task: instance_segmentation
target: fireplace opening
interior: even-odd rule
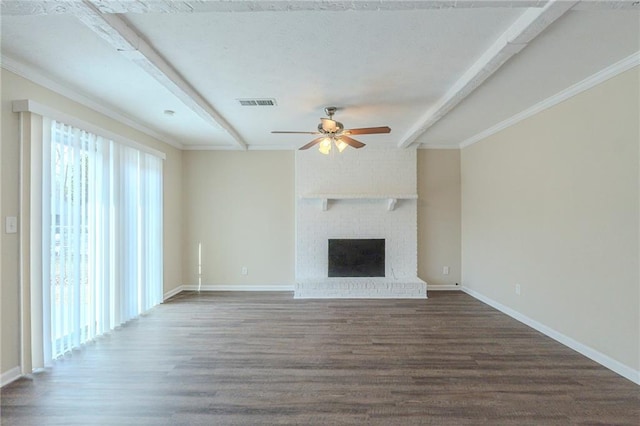
[[[385,239],[328,239],[328,277],[385,277]]]

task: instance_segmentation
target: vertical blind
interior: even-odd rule
[[[53,120],[45,120],[45,128],[50,129],[49,146],[44,148],[43,189],[43,284],[43,347],[45,364],[65,353],[131,319],[162,301],[162,158]]]

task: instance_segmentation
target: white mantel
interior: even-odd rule
[[[347,200],[385,200],[387,209],[390,211],[394,210],[398,200],[406,200],[417,199],[417,194],[309,194],[300,196],[301,199],[314,199],[320,201],[320,205],[323,211],[327,211],[330,201]]]
[[[417,277],[417,200],[416,149],[402,149],[380,150],[367,147],[359,150],[349,149],[340,154],[323,155],[316,150],[298,151],[296,157],[296,275],[295,298],[426,298],[426,283]],[[375,278],[328,278],[328,242],[329,238],[382,238],[386,239],[385,277]]]

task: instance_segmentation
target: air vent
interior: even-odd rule
[[[262,99],[237,99],[241,106],[276,106],[277,104],[275,100],[276,99],[264,98]]]
[[[275,105],[275,101],[271,99],[263,99],[259,100],[256,100],[257,104],[260,106],[273,106]]]

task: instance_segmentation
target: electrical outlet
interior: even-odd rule
[[[443,275],[448,275],[450,270],[449,266],[444,266],[443,269]]]
[[[521,288],[520,284],[515,284],[515,291],[516,295],[520,295],[521,293]]]
[[[248,275],[248,268],[245,266],[243,266],[241,270],[241,274],[244,275]]]

